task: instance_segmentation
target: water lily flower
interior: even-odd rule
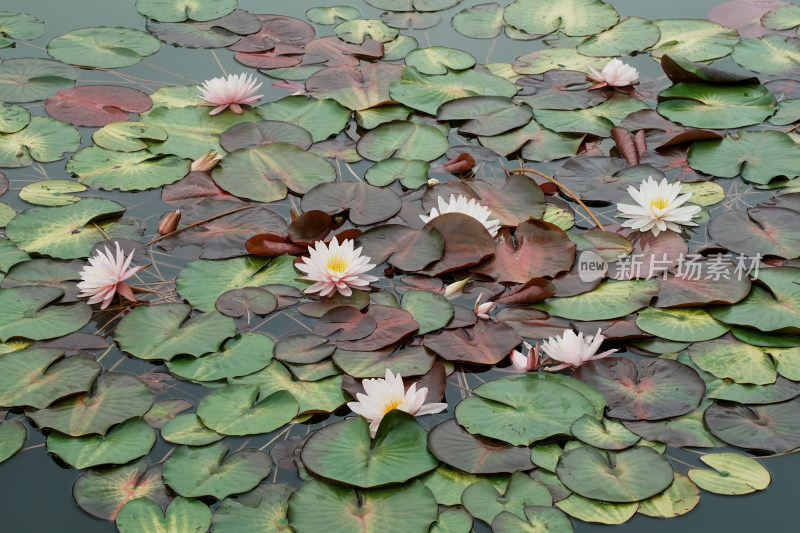
[[[369,263],[370,257],[360,255],[363,248],[354,249],[354,241],[350,239],[344,240],[340,245],[335,236],[328,245],[321,241],[317,241],[314,247],[308,246],[310,256],[302,258],[303,263],[296,264],[296,268],[306,274],[302,279],[317,282],[305,290],[306,293],[319,292],[321,296],[326,296],[336,291],[348,298],[352,293],[351,287],[364,287],[380,278],[365,273],[377,265]]]
[[[219,77],[207,80],[200,86],[200,97],[207,102],[200,105],[217,106],[208,114],[215,115],[227,109],[239,114],[243,113],[242,105],[256,103],[263,95],[253,94],[261,88],[262,83],[258,83],[256,78],[247,73],[236,75],[231,74],[226,77]]]
[[[539,346],[538,342],[535,347],[524,341],[523,344],[527,350],[527,356],[515,349],[511,352],[510,357],[512,365],[511,366],[512,371],[520,373],[535,371],[541,368],[541,359]]]
[[[568,368],[576,368],[589,361],[603,358],[619,350],[615,349],[608,350],[599,354],[596,353],[605,338],[598,329],[597,335],[584,337],[582,332],[576,335],[573,330],[566,330],[563,335],[552,338],[542,344],[541,349],[549,358],[560,363],[559,365],[547,367],[552,371]]]
[[[386,369],[385,378],[365,379],[361,381],[366,394],[358,393],[356,402],[348,402],[348,406],[353,412],[366,418],[370,423],[370,436],[374,438],[381,420],[389,411],[397,409],[416,416],[441,412],[448,407],[446,403],[425,403],[428,390],[425,386],[416,391],[416,383],[405,390],[402,378],[399,373],[395,376],[390,369]]]
[[[681,184],[677,182],[669,184],[665,178],[658,184],[650,175],[642,184],[638,190],[632,186],[628,186],[628,192],[638,205],[617,203],[618,216],[629,219],[624,222],[623,226],[644,232],[651,231],[655,237],[661,232],[668,230],[680,232],[682,225],[697,226],[691,219],[700,213],[701,208],[697,206],[679,207],[691,197],[691,193],[680,195]]]
[[[115,293],[119,293],[123,297],[135,303],[136,299],[131,288],[125,281],[145,267],[141,266],[128,268],[133,258],[133,251],[127,258],[120,247],[118,242],[115,242],[116,254],[112,255],[108,248],[104,246],[105,252],[99,251],[89,259],[89,265],[85,266],[80,274],[82,281],[77,284],[77,288],[80,290],[79,297],[89,297],[87,304],[94,304],[102,301],[101,309],[105,309],[110,303]]]
[[[489,312],[496,307],[493,302],[489,302],[481,303],[482,297],[482,292],[478,297],[475,303],[473,310],[477,317],[481,319],[488,320],[490,317]]]
[[[206,171],[215,168],[223,158],[223,156],[215,151],[211,150],[192,162],[190,166],[190,171]]]
[[[590,88],[595,89],[607,86],[616,87],[622,87],[632,85],[638,81],[638,70],[620,60],[615,58],[610,61],[603,69],[601,73],[592,67],[587,65],[592,74],[589,78],[598,83]]]
[[[475,199],[469,199],[459,194],[457,198],[454,194],[450,194],[449,202],[445,202],[442,196],[438,197],[438,208],[433,208],[428,216],[420,214],[420,218],[426,223],[435,218],[443,214],[452,213],[460,213],[465,214],[479,221],[485,227],[492,237],[496,236],[500,227],[500,221],[488,218],[493,214],[487,207],[477,203]]]

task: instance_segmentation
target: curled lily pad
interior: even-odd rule
[[[301,453],[303,464],[314,473],[346,484],[369,488],[404,482],[431,470],[438,465],[438,461],[428,450],[426,444],[427,433],[408,413],[395,409],[384,415],[373,441],[370,437],[369,423],[362,416],[338,422],[320,429],[306,441]]]
[[[108,68],[116,68],[128,66],[138,63],[143,57],[148,56],[158,51],[161,45],[160,41],[148,33],[136,29],[117,27],[94,27],[75,30],[54,39],[48,43],[47,50],[52,57],[63,62],[81,66]]]
[[[735,453],[714,453],[700,456],[700,460],[715,470],[695,469],[688,470],[688,477],[701,488],[713,493],[729,495],[740,495],[766,489],[771,480],[769,472],[756,460],[746,456]]]
[[[661,454],[646,446],[638,446],[618,452],[602,452],[589,446],[585,446],[566,451],[561,457],[557,466],[557,472],[560,479],[568,488],[585,497],[604,501],[625,503],[634,502],[654,496],[668,487],[673,482],[673,470],[669,463]]]
[[[167,137],[167,131],[159,126],[143,122],[113,122],[102,127],[92,134],[92,139],[99,147],[120,152],[131,152],[145,149],[149,146],[143,139],[153,141],[165,141]]]

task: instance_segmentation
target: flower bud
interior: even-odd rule
[[[193,171],[205,171],[210,170],[216,167],[223,156],[215,151],[211,150],[191,163],[190,170]]]
[[[158,233],[163,235],[174,232],[177,228],[179,222],[181,218],[181,210],[174,210],[176,211],[169,212],[162,220],[158,228]]]

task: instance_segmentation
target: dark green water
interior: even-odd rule
[[[83,512],[72,500],[71,487],[81,472],[58,465],[44,449],[44,435],[30,427],[26,449],[0,467],[0,533],[74,532],[89,533],[115,531],[112,523],[96,519]],[[729,533],[759,531],[797,531],[800,517],[797,502],[800,457],[791,455],[762,460],[774,477],[768,490],[744,497],[722,497],[704,492],[699,507],[684,517],[666,520],[652,519],[639,515],[622,526],[598,526],[575,521],[575,531],[664,532],[724,531]],[[50,39],[73,29],[92,26],[122,26],[144,29],[144,19],[135,10],[132,0],[3,0],[0,10],[27,12],[47,22],[47,34],[35,41],[0,50],[0,58],[23,57],[46,57],[43,47]],[[122,69],[123,79],[116,73],[83,70],[80,82],[111,81],[150,92],[162,86],[195,84],[222,73],[244,70],[233,59],[233,53],[227,50],[201,50],[179,49],[165,45],[159,53],[134,66]],[[513,41],[502,36],[496,40],[473,40],[453,32],[448,21],[457,11],[481,1],[465,0],[460,6],[442,12],[443,24],[425,31],[402,30],[418,38],[420,46],[443,45],[468,50],[481,62],[512,62],[516,57],[541,46],[539,42]],[[688,18],[706,18],[708,9],[718,2],[707,0],[684,0],[668,2],[651,0],[617,0],[612,2],[622,16],[640,16],[652,19],[673,17]],[[160,191],[151,191],[135,195],[123,195],[130,214],[147,221],[147,235],[152,234],[161,214],[170,208],[160,201]],[[305,10],[316,5],[313,1],[240,0],[240,7],[254,13],[275,13],[303,18]],[[41,178],[68,178],[63,161],[5,172],[15,190]],[[126,358],[116,348],[106,357],[123,363],[117,368],[139,374],[154,367],[145,362]],[[632,61],[645,78],[660,77],[658,65],[646,55]],[[167,391],[162,397],[189,397],[206,395],[204,388],[181,384],[181,391]],[[343,2],[358,7],[364,18],[377,18],[380,12],[358,0]],[[149,456],[152,463],[160,461],[172,447],[160,440]],[[286,92],[268,86],[271,80],[264,78],[264,101],[285,97]],[[667,450],[672,457],[695,464],[692,452]],[[18,208],[23,207],[12,192],[2,199]],[[33,114],[44,114],[43,103],[27,106]],[[292,482],[292,474],[278,471],[278,481]],[[292,334],[296,324],[283,324],[282,336]],[[332,27],[318,27],[318,35],[330,34]],[[432,426],[437,420],[432,418],[424,423]],[[244,443],[244,439],[234,439],[231,444]],[[85,131],[84,145],[91,143]]]

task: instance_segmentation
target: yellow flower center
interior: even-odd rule
[[[347,261],[340,255],[330,256],[326,262],[326,266],[332,273],[339,274],[343,273],[349,265]]]
[[[659,209],[664,210],[668,205],[668,201],[663,195],[659,195],[651,200],[650,205],[652,209]]]
[[[385,403],[384,408],[384,414],[390,412],[390,411],[395,409],[402,403],[402,399],[394,399]]]

